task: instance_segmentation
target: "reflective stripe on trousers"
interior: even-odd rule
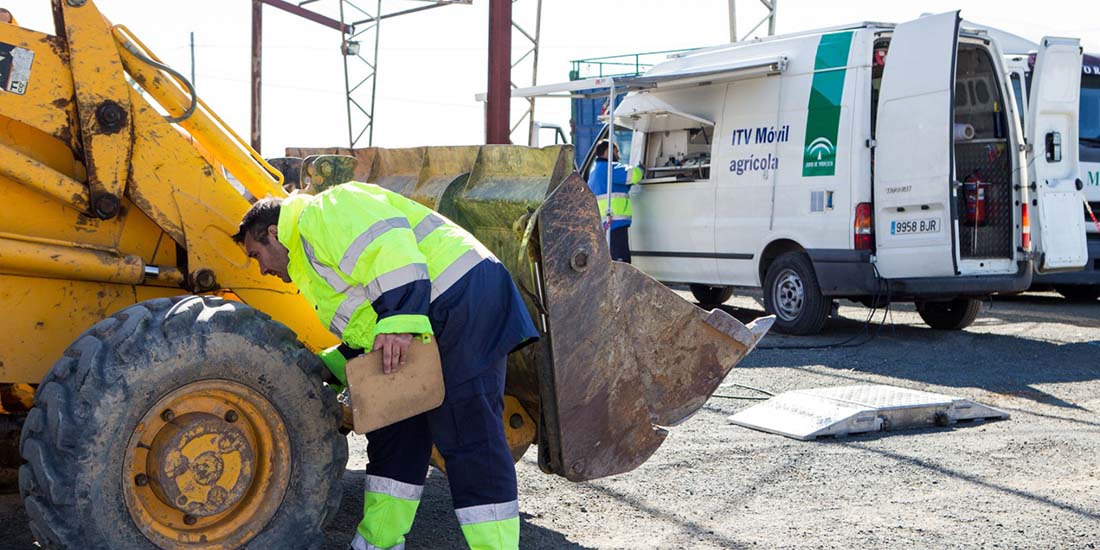
[[[415,485],[380,476],[367,475],[365,482],[365,492],[370,492],[383,494],[405,500],[420,500],[423,490],[423,485]]]
[[[364,493],[364,519],[356,529],[356,537],[351,546],[356,550],[388,549],[395,550],[404,549],[405,537],[412,525],[423,490],[423,486],[402,482],[391,478],[367,474]]]
[[[518,550],[519,534],[519,526],[518,501],[514,501],[474,506],[456,509],[456,514],[465,538],[471,550]]]
[[[405,550],[405,545],[404,541],[398,544],[387,548],[381,548],[373,545],[366,541],[360,534],[356,533],[356,534],[349,547],[350,550]]]
[[[489,504],[468,507],[455,510],[456,516],[460,525],[465,525],[517,518],[519,514],[518,504],[518,500],[514,500],[509,502]]]

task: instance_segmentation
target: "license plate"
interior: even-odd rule
[[[906,234],[937,233],[940,231],[941,221],[937,218],[932,218],[928,219],[906,220],[891,221],[891,234]]]

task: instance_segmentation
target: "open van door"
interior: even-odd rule
[[[952,276],[956,274],[954,159],[952,137],[955,67],[960,19],[957,11],[922,18],[898,25],[891,37],[880,90],[875,136],[874,177],[873,192],[877,266],[881,276],[887,278]]]
[[[1038,218],[1037,228],[1033,228],[1033,248],[1039,254],[1035,269],[1041,273],[1079,269],[1087,262],[1087,249],[1081,196],[1076,186],[1079,173],[1078,119],[1082,53],[1078,39],[1044,37],[1040,45],[1032,78],[1027,127],[1031,153],[1028,157],[1028,175],[1036,203],[1032,215]]]

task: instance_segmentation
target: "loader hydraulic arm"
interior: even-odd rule
[[[14,60],[0,92],[0,189],[12,214],[0,219],[0,279],[20,277],[10,288],[35,287],[36,300],[29,300],[17,330],[0,337],[0,381],[37,382],[50,364],[83,328],[140,299],[185,293],[224,292],[264,310],[295,330],[309,347],[318,348],[335,342],[293,287],[258,273],[231,238],[252,197],[283,196],[282,177],[205,105],[182,76],[166,67],[125,27],[112,25],[91,1],[59,0],[52,2],[57,34],[51,35],[0,22],[0,51]],[[38,338],[37,352],[28,352],[22,344],[46,320],[53,329]],[[46,303],[67,306],[60,315]]]

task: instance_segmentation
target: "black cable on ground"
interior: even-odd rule
[[[733,386],[765,394],[765,396],[740,396],[717,394],[713,394],[712,397],[716,397],[728,399],[747,400],[767,400],[776,395],[773,392],[759,388],[737,383],[729,383],[722,386]]]
[[[736,383],[732,383],[723,384],[723,386],[732,386],[737,387],[764,394],[768,396],[772,396],[777,395],[770,391],[755,387],[747,385]]]
[[[824,344],[791,345],[755,346],[759,350],[823,350],[843,348],[852,348],[864,345],[876,338],[884,325],[890,312],[892,293],[888,283],[880,275],[876,266],[871,264],[875,272],[876,284],[876,290],[872,297],[872,306],[859,332],[842,341]],[[880,309],[877,305],[885,293],[886,302],[882,318],[873,334],[866,339],[857,343],[852,342],[868,333],[870,327],[873,322],[874,315]]]
[[[712,394],[711,398],[712,397],[728,399],[741,400],[758,400],[762,401],[766,400],[771,399],[771,397],[759,396],[738,396],[718,394]]]

